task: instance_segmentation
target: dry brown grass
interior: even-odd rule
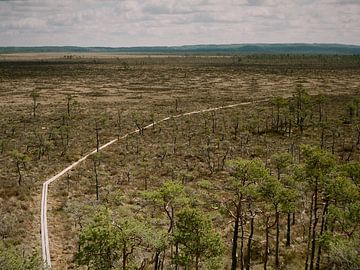
[[[289,97],[300,82],[311,95],[323,94],[330,96],[327,106],[328,114],[338,118],[344,111],[343,105],[353,96],[358,95],[360,90],[359,67],[348,59],[339,62],[330,61],[328,65],[313,64],[320,62],[311,58],[307,59],[254,58],[245,57],[241,65],[235,65],[233,57],[200,57],[105,55],[79,55],[70,59],[64,59],[63,55],[16,55],[0,57],[0,138],[5,144],[0,160],[2,165],[0,171],[0,195],[5,202],[15,200],[25,206],[19,208],[3,204],[2,208],[19,211],[19,216],[27,218],[18,225],[22,230],[20,242],[35,248],[39,245],[40,184],[54,174],[95,147],[95,121],[100,118],[106,119],[99,139],[104,143],[117,136],[117,112],[122,112],[122,125],[121,134],[134,130],[133,113],[137,114],[147,124],[151,122],[151,113],[157,119],[184,112],[223,105],[278,96]],[[216,112],[217,126],[215,134],[204,129],[206,120],[207,129],[211,128],[212,114],[208,113],[169,121],[146,131],[144,136],[131,136],[127,142],[120,142],[103,153],[100,171],[101,199],[118,189],[125,194],[124,203],[132,209],[138,202],[139,191],[143,190],[146,178],[149,189],[157,186],[167,179],[181,179],[196,190],[197,182],[203,179],[216,180],[220,186],[228,175],[221,170],[210,174],[203,149],[209,137],[214,150],[212,155],[215,168],[231,144],[231,149],[228,159],[258,156],[266,160],[272,153],[288,149],[294,138],[279,138],[278,134],[253,135],[248,128],[248,120],[259,115],[262,125],[270,112],[269,105],[265,103],[259,105],[242,107]],[[64,207],[72,201],[84,202],[93,201],[94,195],[92,165],[90,160],[79,166],[69,177],[56,182],[50,187],[49,202],[49,222],[50,244],[55,269],[64,269],[71,266],[72,255],[76,250],[76,237],[78,229]],[[76,103],[72,107],[72,118],[68,122],[71,131],[69,148],[65,156],[60,156],[61,146],[55,144],[48,154],[37,160],[37,135],[47,137],[62,124],[62,117],[66,112],[66,94],[74,95]],[[16,185],[16,169],[8,151],[15,148],[28,153],[32,160],[24,172],[24,180],[21,189]],[[240,147],[242,138],[232,139],[231,122],[235,116],[239,117],[242,136],[250,136],[250,142],[245,146]],[[30,92],[36,89],[40,94],[37,120],[32,118]],[[301,141],[318,144],[315,127]],[[224,237],[229,238],[226,234],[227,228],[220,222],[216,225],[223,226]],[[131,182],[126,182],[126,174],[130,170]],[[192,133],[191,145],[188,145],[189,133]],[[176,135],[176,153],[174,153],[174,139]],[[166,158],[161,162],[161,156],[166,152]],[[174,111],[177,99],[178,109]],[[221,136],[226,139],[219,143]]]

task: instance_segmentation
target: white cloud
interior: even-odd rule
[[[149,45],[173,45],[203,43],[236,43],[259,42],[328,42],[360,44],[360,1],[356,0],[214,0],[64,0],[28,0],[0,1],[0,46],[13,45],[21,46],[42,45],[120,46]]]

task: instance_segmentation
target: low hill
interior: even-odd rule
[[[95,53],[99,52],[104,53],[127,53],[166,54],[220,54],[224,55],[229,54],[233,55],[234,54],[328,54],[351,55],[360,55],[360,46],[354,45],[330,44],[298,44],[240,44],[218,45],[197,45],[175,46],[131,47],[88,47],[66,46],[52,46],[30,47],[0,47],[0,53],[4,54],[15,53],[83,53]]]

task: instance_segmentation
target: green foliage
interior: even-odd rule
[[[307,118],[309,114],[310,108],[310,96],[306,90],[305,90],[301,84],[296,87],[296,88],[293,94],[293,96],[292,100],[289,104],[289,113],[295,116],[296,123],[299,128],[300,128],[301,134],[303,134],[304,127],[305,125],[305,121]]]
[[[199,265],[205,261],[216,258],[223,253],[223,244],[220,237],[212,227],[210,219],[197,209],[185,209],[178,214],[178,219],[176,223],[176,228],[174,234],[174,241],[179,247],[179,253],[176,258],[177,261],[189,268],[194,268],[198,269]]]
[[[210,189],[214,188],[214,186],[212,182],[208,180],[199,180],[197,184],[199,188],[207,190],[212,190]]]
[[[283,197],[281,201],[281,209],[285,212],[290,213],[294,211],[297,207],[297,203],[299,202],[300,194],[299,190],[295,188],[291,187],[285,187],[283,193],[284,196]]]
[[[338,226],[340,231],[350,237],[351,236],[356,232],[357,227],[360,222],[360,203],[358,199],[357,201],[342,206],[338,206],[332,205],[329,208],[329,218],[332,222],[332,226]]]
[[[339,177],[332,177],[330,181],[326,187],[326,196],[339,204],[340,203],[350,203],[355,202],[360,199],[359,194],[359,187],[354,184],[349,178],[341,176],[337,176]]]
[[[348,177],[350,177],[355,184],[359,186],[360,186],[360,163],[358,162],[353,162],[345,164],[342,166],[342,170],[346,173]]]
[[[246,160],[240,159],[235,161],[231,161],[229,165],[232,170],[232,177],[230,181],[230,187],[235,193],[242,192],[248,192],[252,193],[251,189],[251,185],[247,185],[245,190],[244,187],[246,183],[255,185],[261,182],[269,176],[269,173],[260,159]]]
[[[147,199],[157,204],[164,204],[162,203],[169,204],[186,204],[187,200],[187,195],[186,194],[184,185],[179,182],[169,180],[164,183],[161,187],[153,191],[151,191],[143,192],[143,196]]]
[[[304,89],[303,85],[299,84],[296,88],[293,94],[293,97],[297,104],[298,105],[298,109],[301,109],[301,106],[308,105],[310,102],[311,97],[310,96],[308,92]]]
[[[115,263],[121,256],[118,249],[119,245],[115,229],[113,225],[111,217],[108,211],[103,210],[96,214],[93,220],[81,232],[79,239],[80,250],[76,256],[76,260],[79,265],[85,265],[89,267],[89,269],[111,269],[114,267]]]
[[[284,198],[286,195],[286,191],[284,187],[280,181],[273,177],[267,177],[267,178],[263,183],[260,188],[260,192],[262,196],[262,197],[271,202],[274,206],[278,206],[283,200],[284,202]]]
[[[275,106],[280,108],[285,106],[287,104],[287,100],[284,98],[280,96],[278,96],[274,97],[271,101],[271,103]]]
[[[286,153],[277,153],[271,156],[271,161],[272,163],[275,167],[277,171],[278,175],[278,179],[280,179],[280,176],[284,169],[285,169],[292,164],[292,157],[289,153],[285,152]]]
[[[277,153],[271,156],[271,160],[275,167],[278,168],[284,169],[285,168],[292,164],[292,157],[289,153],[285,152],[281,153]]]
[[[4,240],[10,237],[12,237],[19,233],[18,231],[18,227],[16,225],[19,223],[18,218],[15,211],[11,213],[4,211],[0,208],[0,238]],[[0,203],[3,203],[2,199],[1,201],[0,199]]]
[[[164,230],[160,228],[156,228],[156,230],[148,230],[148,243],[150,248],[156,252],[160,252],[165,250],[169,245],[171,241],[171,236]]]
[[[0,242],[0,269],[9,270],[36,270],[41,269],[41,261],[39,255],[36,253],[32,253],[32,254],[28,256],[20,255],[20,252],[12,248],[6,247]]]
[[[30,157],[25,154],[22,153],[15,149],[10,152],[12,153],[10,153],[15,162],[18,162],[24,164],[29,163],[31,161]]]
[[[80,265],[85,265],[90,269],[109,269],[118,268],[121,264],[123,269],[127,269],[129,263],[133,258],[135,251],[144,247],[145,246],[153,246],[157,247],[161,245],[161,241],[157,238],[153,241],[154,236],[145,224],[131,217],[123,217],[118,220],[113,220],[109,211],[105,209],[99,211],[88,225],[81,232],[79,239],[79,244],[80,250],[76,255],[76,262]]]
[[[329,255],[330,263],[334,265],[339,269],[350,270],[356,270],[360,269],[360,239],[359,234],[357,238],[346,240],[339,238],[330,238],[328,241]]]
[[[151,191],[147,191],[142,193],[143,197],[148,201],[161,209],[166,215],[169,221],[168,233],[172,232],[174,227],[176,211],[181,208],[189,204],[189,198],[186,193],[184,185],[179,182],[170,180],[165,182],[162,186],[155,190]]]
[[[336,162],[335,157],[330,153],[315,146],[305,145],[300,146],[304,156],[304,172],[305,176],[310,182],[312,185],[314,180],[324,180],[324,177],[334,170]]]
[[[345,123],[350,124],[354,122],[356,120],[358,120],[360,106],[360,102],[359,97],[356,97],[347,104],[346,113],[344,121]]]
[[[117,242],[118,246],[122,252],[122,256],[123,266],[126,267],[127,261],[129,259],[133,259],[128,256],[132,256],[136,249],[141,249],[142,246],[147,246],[153,239],[153,234],[149,234],[151,232],[144,222],[137,221],[137,220],[131,217],[126,217],[114,222],[114,226],[116,229],[116,233],[115,238]],[[157,238],[155,243],[152,243],[157,247],[161,246],[163,243]]]

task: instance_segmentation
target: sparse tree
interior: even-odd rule
[[[307,145],[303,145],[302,150],[304,157],[303,177],[304,177],[311,193],[312,202],[310,208],[309,215],[310,219],[309,226],[308,251],[307,249],[305,268],[312,270],[314,269],[314,265],[316,252],[318,232],[317,231],[320,216],[319,209],[320,203],[326,182],[335,165],[335,158],[329,153],[316,147],[314,147]]]
[[[295,113],[296,119],[296,123],[297,125],[300,129],[301,134],[303,134],[304,129],[305,125],[305,121],[309,115],[310,97],[308,93],[303,87],[302,85],[298,85],[294,93],[293,94],[293,102],[294,102],[293,106]]]
[[[138,129],[139,136],[140,135],[144,135],[144,125],[145,119],[141,116],[137,114],[133,114],[132,116],[134,124],[135,124]]]
[[[179,212],[174,235],[174,241],[179,247],[179,252],[175,259],[180,262],[180,264],[185,266],[186,269],[194,269],[198,270],[203,268],[202,265],[203,261],[220,256],[223,252],[223,244],[220,237],[212,227],[211,220],[198,210],[194,209],[186,209]]]
[[[35,252],[29,254],[24,250],[18,250],[12,247],[7,247],[0,241],[0,269],[13,270],[36,270],[41,269],[41,260],[39,255]]]
[[[326,120],[326,114],[325,109],[324,107],[327,99],[325,95],[321,94],[315,98],[315,103],[317,106],[318,111],[318,115],[319,123],[322,123],[324,119],[323,119],[325,115],[325,122]]]
[[[30,95],[30,96],[32,99],[33,103],[32,110],[33,118],[37,117],[36,116],[36,109],[37,109],[39,105],[38,100],[40,96],[40,94],[37,90],[33,90]]]
[[[19,186],[21,185],[23,177],[22,174],[22,170],[25,169],[26,169],[26,164],[30,162],[30,157],[25,154],[22,153],[17,150],[13,150],[11,153],[11,155],[16,165],[16,167],[18,175],[18,182]]]
[[[279,96],[274,98],[273,99],[271,102],[272,104],[275,108],[276,112],[276,116],[275,116],[273,121],[275,122],[275,130],[278,131],[279,131],[280,124],[281,110],[281,109],[287,105],[287,100],[282,97]]]
[[[67,109],[67,114],[70,119],[71,117],[71,106],[73,102],[72,101],[74,100],[74,96],[72,94],[68,94],[66,95]]]
[[[115,268],[124,270],[128,269],[128,265],[130,260],[134,254],[135,250],[140,249],[148,245],[147,243],[149,239],[149,232],[144,223],[138,221],[131,217],[123,217],[120,219],[115,219],[111,217],[111,212],[108,210],[100,210],[93,218],[87,226],[83,228],[80,234],[79,241],[80,250],[76,255],[76,261],[78,265],[84,265],[92,269],[113,269]]]
[[[281,182],[277,179],[272,177],[267,177],[263,184],[261,186],[261,192],[263,197],[271,203],[275,212],[276,239],[275,244],[275,265],[276,269],[280,268],[279,252],[280,240],[280,205],[284,199],[284,196],[286,196],[285,189]]]
[[[232,252],[232,264],[231,269],[236,270],[238,259],[240,262],[240,268],[243,269],[245,265],[244,260],[244,234],[245,214],[246,204],[251,209],[255,194],[260,182],[269,177],[269,174],[261,160],[256,159],[252,160],[240,160],[242,159],[230,162],[230,166],[232,170],[232,176],[229,180],[229,191],[232,195],[230,203],[226,208],[233,220],[233,229]],[[238,247],[239,229],[241,230],[240,241],[240,258],[237,257]],[[251,259],[248,258],[248,265]]]
[[[144,197],[150,202],[154,204],[159,206],[164,212],[169,220],[168,233],[172,232],[174,227],[176,210],[180,210],[181,207],[185,206],[188,202],[188,198],[185,191],[185,187],[181,183],[174,181],[169,180],[164,183],[161,187],[153,191],[144,192]]]

